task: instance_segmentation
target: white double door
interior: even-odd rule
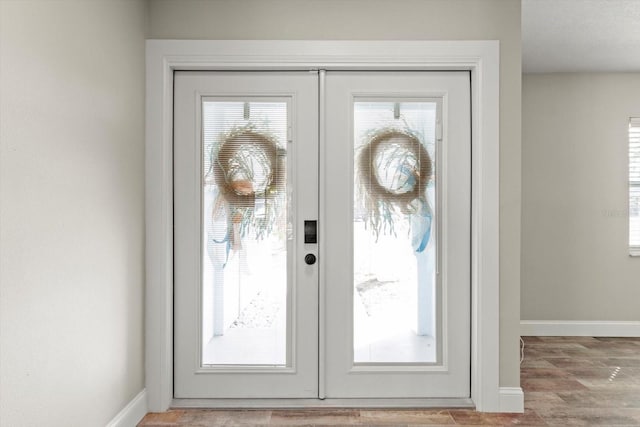
[[[468,398],[470,394],[470,81],[468,72],[296,71],[288,72],[177,72],[174,78],[174,398]]]

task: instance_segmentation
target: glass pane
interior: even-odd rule
[[[629,213],[630,222],[629,223],[629,244],[631,247],[640,248],[640,183],[636,184],[630,184]]]
[[[636,249],[640,247],[640,118],[630,118],[629,129],[629,246]]]
[[[203,334],[202,365],[286,365],[287,307],[287,173],[286,162],[287,102],[228,102],[204,101],[203,106],[203,213],[202,330]]]
[[[436,344],[436,252],[435,136],[437,103],[433,102],[354,102],[354,168],[355,172],[354,207],[354,363],[435,363],[437,359]]]

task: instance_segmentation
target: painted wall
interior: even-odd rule
[[[520,252],[521,114],[521,49],[520,0],[243,0],[237,1],[213,0],[154,0],[149,3],[149,38],[172,39],[303,39],[400,40],[404,39],[427,40],[451,39],[455,40],[496,39],[501,42],[500,149],[501,200],[500,213],[500,274],[501,358],[500,385],[516,387],[519,383],[519,350]]]
[[[105,426],[144,386],[143,337],[144,229],[144,72],[145,2],[136,0],[23,0],[4,0],[0,2],[0,420],[1,426]]]
[[[640,73],[626,74],[565,74],[532,74],[524,76],[522,101],[523,201],[522,224],[522,271],[521,312],[523,320],[640,320],[640,258],[628,257],[628,192],[628,120],[630,116],[640,117]]]

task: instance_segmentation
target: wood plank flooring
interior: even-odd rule
[[[506,426],[518,425],[525,426],[640,426],[640,338],[545,337],[525,337],[525,358],[521,365],[521,385],[525,393],[525,414],[493,414],[479,413],[472,410],[448,409],[421,410],[415,409],[382,410],[338,409],[273,410],[171,410],[166,413],[150,413],[140,422],[139,427],[270,426],[344,426],[348,425],[371,426]]]

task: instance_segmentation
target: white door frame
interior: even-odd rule
[[[471,398],[479,412],[520,411],[521,390],[506,390],[515,403],[512,409],[501,404],[499,381],[499,41],[237,41],[147,40],[146,49],[146,280],[146,372],[146,386],[149,411],[165,411],[171,406],[173,397],[173,180],[172,172],[173,121],[173,71],[178,70],[471,70],[472,132],[471,307]],[[324,274],[320,265],[321,281]]]

